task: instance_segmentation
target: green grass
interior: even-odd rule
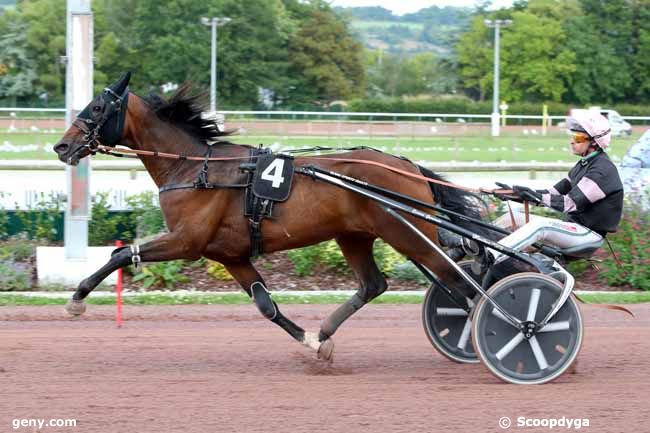
[[[412,139],[408,137],[371,138],[333,137],[242,136],[234,136],[231,141],[242,144],[257,145],[261,143],[267,146],[277,144],[282,148],[304,148],[316,146],[341,147],[369,146],[379,148],[387,152],[405,156],[415,161],[466,161],[499,162],[497,161],[520,162],[536,161],[541,162],[575,162],[576,158],[569,153],[567,135],[554,135],[549,137],[529,136],[507,136],[495,138],[486,136],[439,137]],[[45,152],[44,145],[56,143],[62,134],[6,133],[0,131],[0,159],[9,160],[23,159],[52,160],[56,159],[54,152]],[[628,148],[636,141],[636,137],[632,138],[618,137],[614,139],[610,154],[615,157],[622,158]],[[1,148],[5,141],[17,146],[39,145],[39,149],[22,152],[3,152]],[[110,157],[98,155],[102,160]]]
[[[195,293],[179,295],[155,293],[144,293],[124,298],[124,304],[129,305],[235,305],[251,304],[251,300],[246,294]],[[277,293],[272,296],[278,304],[340,304],[348,300],[348,295],[342,294],[318,294],[301,296],[284,293]],[[629,304],[650,302],[650,292],[628,293],[611,292],[604,294],[586,294],[579,296],[588,303],[600,303]],[[64,298],[54,298],[22,295],[13,293],[0,293],[0,306],[51,305],[63,305],[68,301]],[[424,298],[418,294],[394,294],[388,293],[371,302],[377,304],[420,304]],[[112,305],[116,302],[114,296],[97,296],[93,298],[92,294],[87,300],[88,304],[97,305]]]
[[[124,305],[209,305],[213,304],[224,305],[235,305],[250,304],[251,300],[245,293],[232,294],[207,293],[187,294],[179,295],[158,293],[152,294],[143,293],[133,296],[124,297]],[[284,294],[273,294],[274,300],[280,304],[339,304],[345,302],[350,296],[343,294],[339,295],[335,294],[294,295]],[[67,298],[57,298],[33,296],[27,296],[14,293],[0,293],[0,306],[29,305],[63,305],[67,302]],[[387,294],[372,302],[382,304],[398,304],[402,303],[415,304],[422,302],[422,296],[417,295],[403,295]],[[91,296],[87,300],[87,304],[98,305],[115,305],[115,298],[111,296]]]
[[[588,303],[599,304],[605,303],[620,304],[628,304],[645,303],[650,302],[650,292],[620,293],[613,292],[609,293],[604,293],[584,294],[580,295],[581,299]]]

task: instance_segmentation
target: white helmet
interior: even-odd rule
[[[567,119],[567,128],[571,131],[582,132],[587,134],[601,149],[605,150],[609,147],[611,139],[611,129],[608,119],[595,110],[579,110],[573,109]]]

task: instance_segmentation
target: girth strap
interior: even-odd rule
[[[273,202],[267,199],[261,199],[258,197],[254,197],[252,209],[253,212],[249,220],[250,226],[251,248],[251,257],[257,257],[263,253],[263,242],[261,230],[261,225],[262,221],[265,217],[270,216],[271,209]]]
[[[255,195],[253,191],[252,185],[255,174],[257,158],[262,154],[268,153],[268,149],[262,149],[252,148],[249,153],[249,162],[241,165],[241,169],[248,172],[248,186],[246,190],[244,215],[249,217],[249,224],[251,248],[251,257],[255,257],[263,254],[263,240],[261,230],[261,226],[263,219],[272,216],[274,202],[270,200],[261,198]]]

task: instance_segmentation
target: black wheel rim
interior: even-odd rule
[[[540,330],[531,339],[526,339],[521,332],[501,318],[492,305],[486,301],[482,304],[480,313],[476,313],[476,341],[481,347],[481,353],[489,367],[512,381],[526,383],[542,382],[546,379],[555,377],[573,361],[579,349],[582,334],[580,313],[574,300],[570,298],[544,329]],[[522,321],[528,320],[528,314],[536,291],[538,295],[533,321],[540,322],[544,318],[560,295],[561,287],[548,279],[543,277],[531,275],[512,279],[497,284],[496,289],[489,292],[493,299],[509,313]]]
[[[432,286],[423,306],[426,331],[433,345],[445,355],[460,362],[478,362],[471,338],[471,321],[469,315],[466,311],[473,308],[474,302],[454,289],[451,294],[434,285]],[[471,263],[466,262],[460,264],[464,271],[477,278],[471,271]]]

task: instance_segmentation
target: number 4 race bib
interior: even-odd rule
[[[274,201],[282,202],[287,200],[289,196],[294,172],[293,157],[287,155],[277,154],[263,155],[258,159],[252,187],[254,194],[263,199],[268,199]]]

